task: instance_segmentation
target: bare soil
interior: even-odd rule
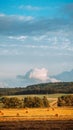
[[[38,120],[32,121],[34,120],[27,120],[29,121],[26,120],[24,121],[4,121],[6,122],[2,121],[0,123],[0,130],[73,130],[73,120]]]

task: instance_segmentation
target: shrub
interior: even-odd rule
[[[20,107],[29,108],[34,108],[47,107],[49,106],[49,103],[46,97],[41,98],[37,97],[32,97],[28,96],[30,97],[25,97],[24,100],[20,100],[16,97],[10,97],[12,98],[4,97],[2,99],[2,103],[3,103],[5,108],[22,108]]]
[[[47,98],[45,97],[42,99],[38,97],[25,97],[24,100],[24,107],[35,108],[44,107],[48,107],[49,105]]]
[[[66,95],[68,96],[63,96],[58,98],[58,106],[73,106],[73,95]]]
[[[47,98],[46,97],[45,95],[43,98],[43,101],[44,107],[49,107],[49,102]]]
[[[14,97],[9,98],[7,97],[3,97],[2,99],[2,103],[3,103],[5,108],[18,108],[22,106],[22,103],[18,98]]]

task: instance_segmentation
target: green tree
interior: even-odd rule
[[[58,98],[58,106],[73,106],[73,95],[66,95],[68,96],[63,96]]]
[[[47,98],[46,97],[45,95],[43,98],[43,101],[44,107],[49,107],[49,102]]]
[[[2,103],[3,103],[5,108],[18,108],[22,106],[22,104],[21,100],[17,99],[19,98],[13,97],[9,98],[7,97],[3,97],[2,99]]]
[[[38,97],[34,97],[34,107],[38,107],[36,108],[41,107],[43,107],[44,106],[43,101],[42,99]]]
[[[24,100],[24,107],[34,108],[45,107],[43,106],[47,107],[48,106],[48,102],[46,98],[42,99],[38,97],[34,96],[36,97],[25,97]]]

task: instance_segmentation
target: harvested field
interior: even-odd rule
[[[73,119],[73,108],[65,108],[67,107],[57,108],[52,107],[50,108],[32,108],[18,109],[1,109],[0,112],[0,120],[3,119],[7,118],[5,119],[7,120],[9,118],[17,118],[22,120],[22,118],[25,119],[54,119],[55,118],[59,119],[63,118],[61,119],[65,118],[66,120],[66,118],[71,119]]]
[[[27,108],[25,109],[0,109],[0,130],[73,130],[73,108],[47,108],[31,109]]]

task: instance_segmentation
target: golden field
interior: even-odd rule
[[[59,108],[55,107],[57,108],[32,108],[18,109],[0,109],[0,121],[5,121],[9,120],[7,121],[14,120],[33,120],[31,119],[36,120],[36,119],[39,120],[47,120],[51,119],[49,120],[55,119],[59,119],[57,120],[62,119],[73,119],[73,108],[67,108],[65,107]]]

